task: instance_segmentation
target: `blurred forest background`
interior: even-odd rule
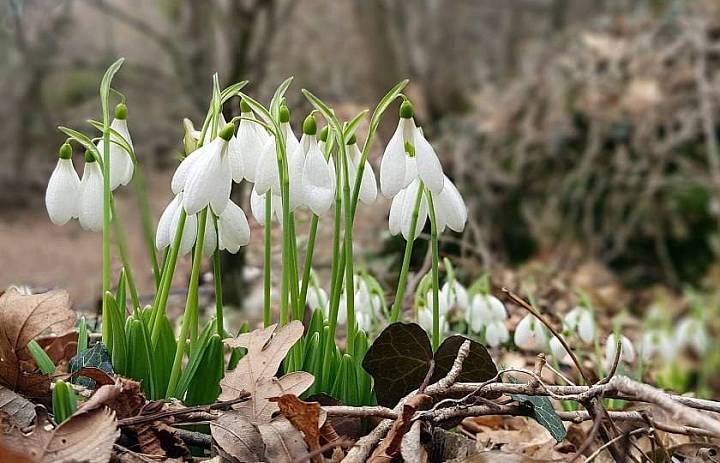
[[[146,170],[156,219],[170,196],[168,180],[181,146],[183,116],[198,121],[208,102],[212,73],[217,71],[223,84],[249,79],[248,92],[265,102],[277,84],[290,74],[296,78],[288,97],[296,129],[309,108],[297,90],[304,86],[349,113],[374,104],[398,79],[411,78],[409,96],[416,102],[418,117],[470,207],[470,223],[463,235],[444,236],[443,251],[457,255],[467,278],[476,278],[483,269],[498,270],[541,262],[544,269],[575,274],[583,266],[631,288],[700,286],[711,282],[720,246],[718,232],[720,169],[720,3],[713,0],[196,0],[0,0],[0,287],[12,283],[67,287],[76,301],[89,304],[99,291],[99,237],[80,231],[76,224],[54,227],[47,218],[41,199],[62,138],[56,126],[87,127],[84,120],[99,117],[97,85],[106,66],[121,55],[128,59],[114,84],[127,95],[130,128],[137,152]],[[142,260],[142,244],[131,190],[119,198],[129,217],[130,242]],[[372,253],[384,264],[394,259],[401,246],[388,239]],[[365,239],[373,241],[378,226],[386,229],[385,217],[367,218]],[[388,112],[380,137],[386,142],[398,119]],[[241,266],[243,255],[226,265]],[[418,248],[418,266],[425,252]]]

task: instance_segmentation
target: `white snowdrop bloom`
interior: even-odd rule
[[[271,194],[271,209],[272,211],[271,218],[282,224],[282,201],[280,196],[273,195],[270,193],[259,195],[254,188],[251,192],[250,201],[251,212],[253,216],[260,225],[264,227],[265,225],[265,203],[267,194]]]
[[[242,164],[244,178],[248,181],[254,183],[256,176],[256,170],[259,158],[263,152],[263,148],[267,142],[271,137],[263,127],[249,119],[255,119],[254,114],[248,104],[244,100],[240,103],[242,119],[239,122],[236,136],[237,146]],[[235,172],[233,172],[233,179],[238,182],[235,176]]]
[[[451,306],[450,296],[448,292],[440,290],[438,294],[439,306],[439,314],[444,317],[447,315]],[[432,312],[434,306],[433,295],[433,290],[428,291],[426,296],[427,308]]]
[[[619,335],[620,342],[621,346],[619,363],[626,363],[630,364],[634,362],[636,357],[634,347],[630,339],[623,335]],[[605,361],[605,365],[607,369],[611,369],[615,358],[618,339],[616,334],[610,334],[606,340]]]
[[[64,143],[60,149],[58,162],[50,177],[45,196],[45,202],[49,217],[52,222],[57,225],[63,225],[73,218],[77,218],[79,214],[79,208],[81,196],[81,183],[72,161],[72,148],[68,143]]]
[[[365,204],[371,204],[376,200],[377,194],[377,181],[372,166],[366,158],[364,165],[360,186],[359,195],[359,200]],[[361,152],[357,144],[356,137],[353,135],[348,142],[346,148],[348,161],[348,174],[350,178],[351,189],[354,189],[355,181],[359,163],[360,163],[362,156]]]
[[[397,194],[393,199],[390,210],[389,223],[389,229],[392,236],[402,233],[403,237],[407,240],[409,239],[412,219],[420,183],[418,180],[414,180],[408,187]],[[421,195],[420,204],[414,235],[415,238],[421,233],[426,223],[428,211],[427,201],[425,195]]]
[[[595,338],[595,323],[592,311],[587,308],[578,306],[567,313],[564,318],[564,325],[570,330],[576,332],[582,341],[588,344],[592,343]]]
[[[654,329],[645,332],[641,338],[639,350],[639,354],[644,363],[650,362],[655,356],[659,356],[664,362],[670,362],[674,361],[679,351],[681,339],[675,339],[668,333],[664,331]]]
[[[431,307],[422,307],[418,312],[418,324],[429,333],[433,331],[433,312]],[[446,319],[444,315],[441,315],[439,319],[439,324],[441,337],[450,330]]]
[[[366,314],[369,322],[376,318],[382,315],[382,301],[379,295],[371,292],[369,287],[365,279],[362,275],[356,275],[355,282],[355,304],[356,312],[362,312],[365,316]]]
[[[307,306],[312,310],[314,310],[321,307],[326,314],[328,313],[329,299],[328,295],[326,291],[315,284],[311,284],[308,289],[306,301]]]
[[[110,184],[111,190],[115,190],[119,185],[126,185],[131,181],[134,171],[134,165],[131,156],[122,146],[122,142],[116,134],[111,131],[110,136],[109,152]],[[115,116],[109,127],[119,134],[132,150],[133,144],[127,126],[127,108],[123,103],[116,105],[115,112]],[[101,157],[104,156],[104,140],[101,138],[97,143],[97,148]]]
[[[547,335],[544,327],[540,321],[535,318],[532,314],[528,314],[517,325],[514,335],[514,341],[517,346],[522,349],[529,350],[533,349],[538,350],[544,350],[547,344]]]
[[[220,136],[195,151],[183,163],[194,157],[187,172],[183,188],[184,193],[183,200],[183,207],[188,214],[196,214],[209,205],[216,214],[222,214],[229,201],[232,181],[228,152],[228,143],[234,132],[233,124],[227,124],[222,130]]]
[[[414,121],[412,104],[406,100],[400,106],[400,119],[396,130],[386,148],[381,161],[380,174],[381,191],[386,197],[391,198],[397,194],[416,178],[420,179],[428,188],[432,192],[437,194],[441,192],[445,181],[441,165],[436,153]],[[407,162],[409,158],[414,158],[414,164],[411,168]],[[413,175],[408,175],[408,169],[414,170]]]
[[[91,231],[102,231],[103,225],[103,176],[99,165],[90,152],[86,152],[85,157],[85,164],[80,187],[80,205],[78,215],[80,225],[85,229]]]
[[[356,312],[356,320],[357,328],[366,332],[370,331],[372,327],[372,319],[371,315],[365,312]]]
[[[322,175],[326,186],[330,186],[330,180],[327,174],[327,166],[322,155],[319,150],[316,136],[317,128],[313,115],[309,115],[306,119],[303,125],[303,134],[298,145],[293,152],[288,152],[288,166],[290,210],[294,210],[301,206],[308,205],[305,196],[306,189],[304,185],[305,173],[305,165],[309,154],[312,150],[314,159],[320,152],[320,159],[323,161],[318,172],[309,171],[308,181],[313,174]]]
[[[173,198],[163,212],[158,223],[155,246],[159,251],[171,245],[174,241],[178,225],[181,212],[182,196],[182,192]],[[185,220],[178,254],[181,256],[186,255],[192,248],[196,240],[197,228],[197,220],[195,215],[188,215]]]
[[[550,350],[553,357],[558,363],[567,363],[570,358],[570,355],[557,337],[553,336],[549,343]]]
[[[477,333],[481,332],[483,328],[488,326],[492,323],[500,322],[504,327],[504,323],[507,319],[507,313],[504,304],[497,298],[489,294],[475,294],[465,313],[465,320],[471,331]]]
[[[504,322],[505,321],[495,320],[489,322],[486,327],[485,335],[485,339],[488,345],[492,347],[496,347],[501,344],[508,342],[510,338],[509,332]]]
[[[250,239],[250,230],[246,215],[242,209],[230,199],[223,213],[218,216],[217,224],[218,246],[220,250],[226,250],[233,254],[237,253],[241,247],[249,245]]]
[[[433,201],[437,223],[438,232],[442,233],[447,227],[456,232],[462,232],[467,221],[467,208],[461,195],[453,183],[444,175],[444,186],[441,192],[437,194],[433,193]]]
[[[275,139],[271,137],[265,144],[257,163],[255,175],[255,184],[254,189],[259,195],[263,195],[270,190],[272,194],[280,195],[280,179],[278,165]]]
[[[676,330],[676,338],[681,348],[684,345],[691,347],[696,353],[701,355],[705,353],[710,344],[710,339],[703,320],[691,317],[685,317],[678,322]]]
[[[305,203],[312,211],[316,215],[320,216],[324,214],[329,210],[333,203],[335,195],[335,170],[331,156],[329,161],[325,159],[324,152],[321,148],[321,144],[316,141],[311,143],[306,153],[302,170],[302,178],[303,198]],[[311,122],[314,124],[314,117]],[[308,120],[312,117],[308,115]],[[314,127],[308,127],[309,130]]]
[[[450,306],[459,309],[463,314],[467,311],[470,305],[469,296],[466,288],[460,283],[454,279],[451,281],[446,281],[442,287],[442,291],[447,293],[450,301]]]

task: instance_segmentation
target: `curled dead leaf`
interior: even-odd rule
[[[118,419],[122,419],[132,417],[138,415],[145,404],[147,402],[137,381],[132,380],[120,377],[116,377],[114,384],[101,386],[80,408],[78,412],[86,412],[101,407],[106,406],[115,411]]]
[[[317,452],[320,448],[320,417],[321,407],[318,402],[305,402],[301,400],[296,396],[291,394],[286,394],[281,396],[269,398],[269,401],[277,403],[281,413],[297,430],[301,432],[308,447],[311,452]],[[312,462],[322,462],[322,455],[317,455],[312,458]]]

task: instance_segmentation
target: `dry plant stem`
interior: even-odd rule
[[[590,384],[591,382],[585,373],[580,362],[567,342],[557,330],[533,307],[521,298],[505,287],[501,290],[514,302],[522,307],[544,324],[561,343],[570,356],[573,362],[586,383]]]
[[[162,410],[156,413],[145,415],[140,415],[123,419],[117,421],[118,427],[131,426],[143,423],[155,421],[164,418],[174,416],[183,416],[201,413],[208,413],[211,411],[224,409],[239,403],[246,402],[250,397],[249,392],[238,396],[237,398],[225,401],[219,401],[213,404],[188,407],[178,409]]]
[[[652,433],[652,428],[639,428],[634,430],[633,430],[615,437],[601,446],[586,459],[584,463],[588,463],[594,461],[601,453],[601,452],[614,444],[619,441],[639,434],[648,434]]]
[[[386,419],[379,424],[371,433],[358,440],[342,461],[346,463],[360,463],[365,462],[375,446],[379,443],[391,427],[393,423],[393,419]],[[462,371],[462,365],[469,354],[470,348],[470,341],[465,341],[461,346],[451,369],[446,376],[437,382],[428,386],[423,392],[429,396],[446,394],[457,380]],[[406,401],[417,394],[419,390],[415,390],[402,399],[393,409],[393,413],[397,416],[401,412]]]

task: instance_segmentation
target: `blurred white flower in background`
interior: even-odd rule
[[[635,349],[630,339],[623,335],[614,334],[610,334],[606,340],[605,359],[605,365],[607,369],[611,368],[615,359],[618,340],[619,338],[621,344],[619,363],[625,363],[630,364],[634,362],[636,357]]]
[[[515,330],[514,337],[514,342],[519,348],[527,350],[544,350],[547,345],[547,335],[544,327],[540,321],[535,318],[532,314],[528,314],[519,322]]]

